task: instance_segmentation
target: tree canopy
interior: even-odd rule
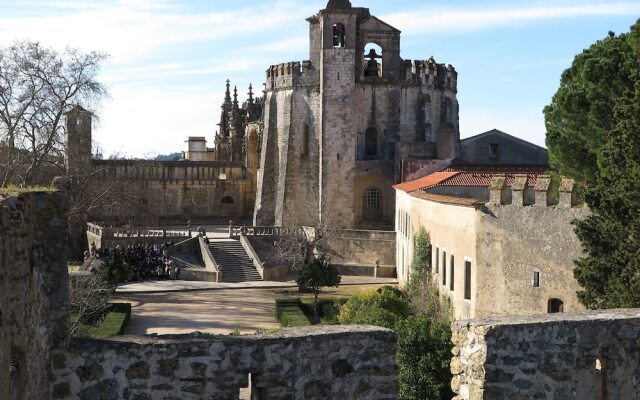
[[[576,232],[582,243],[586,254],[576,264],[575,276],[584,289],[578,294],[581,301],[589,308],[605,308],[640,307],[640,188],[638,184],[640,180],[640,67],[635,65],[630,75],[632,83],[617,100],[613,108],[614,125],[606,143],[602,148],[596,177],[586,188],[586,202],[594,213],[584,220],[576,222]],[[640,61],[640,22],[633,27],[628,39],[632,56]]]
[[[551,103],[544,110],[547,132],[546,142],[549,152],[551,164],[563,174],[573,177],[579,182],[584,182],[595,177],[602,150],[615,124],[614,105],[632,85],[631,71],[637,67],[638,60],[631,52],[629,34],[614,35],[611,31],[606,38],[599,41],[575,57],[572,66],[562,74],[560,86]]]
[[[106,95],[106,88],[96,79],[101,63],[107,58],[104,54],[93,52],[83,53],[75,49],[67,49],[62,53],[43,46],[39,42],[20,41],[6,47],[0,47],[0,162],[3,166],[0,182],[3,186],[11,182],[23,184],[31,184],[34,176],[43,164],[60,159],[63,151],[64,114],[80,103],[85,108],[94,109]]]
[[[596,43],[576,57],[572,67],[563,74],[560,88],[554,97],[552,104],[545,109],[548,131],[547,141],[552,161],[559,170],[582,181],[586,203],[593,213],[583,221],[575,221],[576,233],[582,244],[585,255],[576,261],[575,276],[582,288],[578,293],[579,300],[589,308],[640,307],[640,180],[640,20],[626,34],[612,35]]]

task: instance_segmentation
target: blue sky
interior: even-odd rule
[[[184,150],[186,136],[206,136],[212,142],[227,77],[236,85],[243,99],[250,82],[261,89],[265,71],[270,64],[308,59],[308,23],[304,20],[326,6],[326,1],[246,0],[241,2],[212,0],[0,0],[0,44],[6,45],[17,39],[29,38],[59,49],[69,46],[87,51],[96,50],[111,54],[99,77],[109,88],[111,96],[102,106],[94,137],[107,155],[114,153],[136,156],[149,156]],[[610,31],[625,32],[640,16],[640,2],[619,0],[556,0],[552,1],[444,0],[421,1],[352,0],[354,6],[370,7],[371,12],[402,31],[402,57],[406,59],[426,59],[433,55],[437,61],[454,64],[459,74],[458,94],[462,138],[496,128],[543,146],[545,132],[542,111],[557,89],[561,72],[570,65],[574,56]]]

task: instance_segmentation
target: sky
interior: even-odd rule
[[[211,147],[219,119],[226,78],[236,85],[242,101],[251,82],[260,93],[268,65],[308,59],[308,23],[304,20],[326,6],[326,0],[255,0],[233,1],[206,0],[0,0],[0,47],[19,39],[35,40],[59,50],[70,47],[110,54],[97,78],[108,86],[110,96],[99,109],[93,137],[106,155],[115,154],[136,157],[149,157],[185,150],[186,136],[206,136]],[[570,66],[574,56],[610,32],[625,33],[640,16],[640,1],[610,0],[446,0],[352,0],[353,6],[370,8],[372,14],[401,30],[401,56],[405,59],[428,59],[431,55],[439,62],[454,65],[458,73],[458,92],[461,138],[468,137],[493,129],[499,129],[544,147],[545,129],[542,111],[558,88],[561,72]]]

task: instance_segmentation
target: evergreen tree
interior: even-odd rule
[[[546,142],[549,152],[551,164],[563,174],[570,176],[582,183],[594,178],[596,173],[601,151],[608,140],[608,136],[615,124],[613,109],[616,102],[632,84],[631,72],[638,63],[631,50],[628,34],[616,35],[610,32],[607,38],[599,41],[575,57],[572,66],[562,74],[560,86],[551,103],[544,110],[547,132]]]
[[[595,180],[587,186],[585,199],[593,214],[584,220],[576,222],[576,232],[584,247],[585,255],[576,262],[575,276],[583,288],[578,294],[580,300],[589,308],[640,307],[640,103],[640,69],[637,64],[630,74],[631,83],[621,98],[617,100],[613,113],[615,125],[601,151]],[[631,57],[640,60],[640,23],[636,23],[628,37]]]

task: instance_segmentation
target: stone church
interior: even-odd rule
[[[367,8],[353,7],[347,0],[331,0],[323,10],[308,19],[310,33],[309,60],[275,65],[267,69],[266,84],[260,128],[261,147],[254,218],[255,225],[300,225],[320,223],[343,228],[383,228],[392,226],[394,215],[394,193],[392,186],[399,178],[402,159],[445,160],[455,158],[459,152],[458,104],[456,97],[457,74],[453,66],[436,63],[433,58],[419,61],[406,60],[400,57],[400,31],[372,15]]]

